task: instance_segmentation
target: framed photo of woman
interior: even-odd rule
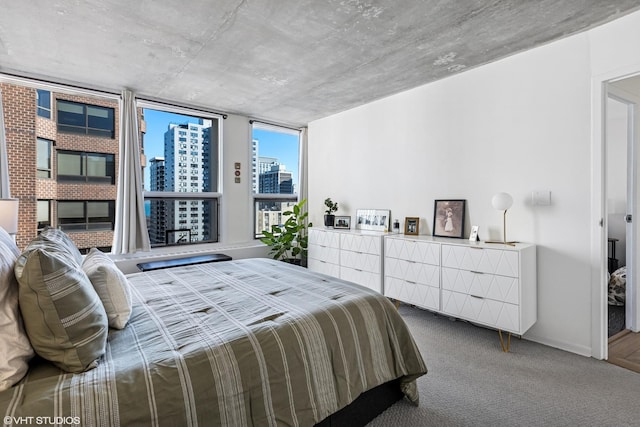
[[[466,200],[435,200],[434,213],[433,234],[434,236],[445,237],[462,238],[464,235],[464,228],[465,208]]]

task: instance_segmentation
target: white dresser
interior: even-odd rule
[[[387,235],[385,239],[384,294],[394,299],[500,330],[522,335],[537,321],[536,245],[518,243],[514,246],[426,236]]]
[[[357,230],[341,230],[317,228],[311,227],[309,231],[308,250],[308,269],[353,282],[365,286],[382,293],[383,233]]]

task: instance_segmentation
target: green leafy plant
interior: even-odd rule
[[[326,198],[324,202],[325,206],[327,207],[326,212],[325,210],[326,215],[331,215],[338,210],[338,203],[336,202],[337,203],[332,202],[331,198]]]
[[[275,259],[290,262],[301,265],[306,261],[308,248],[308,242],[307,227],[311,227],[312,223],[306,224],[306,219],[308,216],[308,212],[303,212],[303,207],[306,202],[306,198],[293,206],[291,210],[283,212],[283,217],[287,217],[285,221],[282,225],[273,225],[270,230],[263,230],[263,236],[260,240],[270,247],[270,254]]]

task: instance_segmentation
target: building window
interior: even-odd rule
[[[74,133],[109,138],[114,138],[115,123],[114,118],[114,108],[105,107],[79,103],[63,100],[57,100],[57,127],[59,132]]]
[[[150,159],[149,166],[143,169],[144,177],[144,193],[149,236],[152,247],[218,241],[218,207],[221,196],[219,189],[219,145],[221,138],[221,118],[217,116],[188,115],[188,110],[174,110],[148,102],[139,101],[138,105],[143,108],[147,131],[144,136],[145,155]],[[198,139],[194,142],[203,149],[194,154],[186,152],[187,146],[184,133],[197,130]],[[185,211],[188,201],[197,208],[195,216],[190,215],[187,222],[187,213],[181,214],[181,205]],[[187,172],[188,153],[191,161],[191,169]]]
[[[79,182],[109,184],[115,184],[115,158],[114,154],[93,153],[65,151],[57,151],[57,178],[59,182]]]
[[[53,142],[49,140],[41,138],[37,138],[37,177],[42,178],[51,178],[51,149]]]
[[[51,119],[51,92],[49,91],[37,89],[36,91],[37,103],[37,115],[44,118]]]
[[[270,125],[266,125],[253,121],[252,126],[252,172],[253,170],[252,185],[254,195],[255,215],[255,238],[261,237],[264,230],[268,229],[273,225],[278,225],[283,211],[289,210],[298,200],[298,181],[299,171],[300,131]]]
[[[37,229],[41,230],[48,226],[51,226],[51,219],[50,208],[51,202],[48,200],[37,200]]]
[[[72,201],[57,201],[58,225],[62,230],[71,231],[88,231],[113,230],[115,214],[115,201]]]

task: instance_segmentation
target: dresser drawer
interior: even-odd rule
[[[339,264],[329,263],[325,261],[312,258],[308,258],[307,265],[309,270],[329,275],[335,277],[340,277],[340,268]]]
[[[381,273],[381,257],[377,255],[367,253],[346,251],[342,250],[340,253],[340,265],[344,267],[353,268],[351,269],[366,271],[379,274]]]
[[[443,267],[447,267],[478,272],[495,274],[513,277],[519,277],[519,255],[517,251],[496,249],[491,249],[483,247],[471,246],[459,246],[443,244],[441,248],[442,252],[441,261]]]
[[[440,289],[436,286],[429,286],[389,276],[385,276],[384,285],[384,295],[390,298],[431,310],[440,310]]]
[[[519,305],[520,301],[519,288],[519,279],[515,277],[502,276],[452,268],[442,267],[442,289],[456,292],[482,298]]]
[[[335,264],[339,264],[340,254],[340,250],[337,248],[327,246],[323,246],[315,244],[309,244],[308,247],[308,259],[315,259]]]
[[[507,303],[479,297],[475,297],[470,295],[446,290],[442,290],[442,312],[457,317],[505,331],[521,334],[520,325],[520,311],[519,306]]]
[[[387,238],[385,241],[385,257],[398,259],[434,265],[440,265],[440,245],[435,243],[414,240],[410,240],[403,238]]]
[[[440,267],[436,265],[422,263],[393,258],[385,258],[384,273],[386,277],[392,277],[410,282],[437,287],[440,287]]]
[[[382,255],[382,243],[381,236],[377,235],[369,235],[351,234],[343,233],[340,238],[340,246],[341,250],[345,251],[375,255],[379,257]]]
[[[308,245],[316,245],[322,247],[328,247],[332,248],[339,249],[340,245],[340,234],[334,232],[323,230],[316,230],[310,227],[308,237]]]
[[[380,273],[376,272],[366,271],[359,269],[352,268],[341,266],[340,269],[340,278],[344,280],[350,281],[369,288],[374,290],[382,294],[382,289],[381,282],[382,278]]]

